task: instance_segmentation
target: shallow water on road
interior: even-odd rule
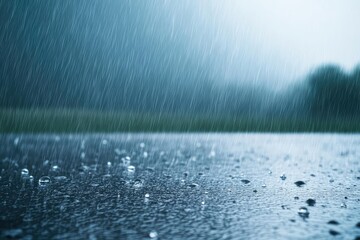
[[[320,134],[100,134],[92,135],[0,135],[0,238],[31,239],[115,239],[305,239],[356,239],[360,234],[360,135]]]

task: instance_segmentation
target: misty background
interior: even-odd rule
[[[208,114],[220,116],[288,117],[357,117],[360,113],[360,52],[360,34],[358,30],[360,3],[356,1],[271,1],[209,1],[178,1],[160,0],[154,1],[106,0],[102,1],[72,0],[51,1],[43,0],[24,1],[16,0],[0,0],[0,107],[16,109],[32,108],[51,109],[85,109],[97,111],[121,111],[126,112]]]

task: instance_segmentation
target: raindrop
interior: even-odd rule
[[[61,169],[56,165],[55,165],[53,166],[52,166],[51,170],[55,172],[57,172]]]
[[[142,188],[143,186],[143,181],[140,179],[136,179],[133,184],[133,187],[136,189]]]
[[[110,168],[112,164],[110,161],[108,162],[107,163],[107,167]]]
[[[82,152],[80,157],[82,158],[80,159],[84,159],[86,155],[85,152]]]
[[[29,170],[25,168],[21,170],[21,175],[23,178],[27,178],[29,175]]]
[[[50,177],[46,176],[44,176],[40,178],[38,182],[39,182],[39,186],[44,187],[48,186],[50,183],[51,182]]]
[[[107,145],[108,143],[109,142],[105,139],[103,139],[102,142],[103,145]]]
[[[341,208],[347,208],[347,205],[344,203],[342,203],[341,206]]]
[[[156,231],[152,231],[149,233],[149,237],[152,238],[157,238],[158,237],[158,233]]]
[[[34,177],[31,175],[30,174],[29,179],[31,182],[34,180]]]
[[[303,187],[301,186],[305,185],[305,182],[301,181],[297,181],[293,183],[295,184],[295,185],[299,187]]]
[[[145,195],[145,198],[149,198],[150,196],[147,192]]]
[[[328,224],[333,225],[339,225],[339,223],[335,220],[330,220],[328,223]]]
[[[303,218],[304,219],[309,217],[309,212],[307,208],[305,207],[300,207],[298,211],[299,216]]]
[[[144,148],[145,147],[145,143],[140,143],[140,148]]]
[[[336,231],[331,229],[330,231],[329,229],[329,234],[333,236],[341,235],[340,234],[340,233]]]
[[[262,188],[266,188],[266,184],[264,184],[263,183]]]
[[[130,173],[134,173],[135,171],[135,167],[131,165],[127,167],[128,172]]]
[[[280,176],[281,180],[285,180],[286,178],[285,174],[283,174]]]
[[[148,153],[146,152],[144,152],[143,155],[144,158],[147,158],[148,157]]]
[[[20,139],[18,137],[14,139],[14,145],[17,146],[19,142]]]
[[[309,199],[307,201],[306,199],[306,203],[309,205],[307,206],[314,206],[316,204],[316,200],[314,199]]]
[[[200,186],[199,185],[195,183],[192,183],[188,185],[188,187],[192,188],[196,188]]]

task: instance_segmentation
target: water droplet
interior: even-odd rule
[[[205,202],[203,201],[200,203],[203,205],[205,205]]]
[[[295,185],[299,187],[303,187],[301,186],[305,185],[305,182],[301,181],[297,181],[293,183],[295,184]]]
[[[51,170],[55,172],[57,172],[61,169],[56,165],[55,165],[53,166],[52,166]]]
[[[266,188],[266,184],[264,184],[263,183],[262,188]]]
[[[328,223],[328,224],[333,225],[339,225],[339,223],[335,220],[330,220]]]
[[[316,200],[314,199],[309,199],[307,201],[306,199],[306,203],[309,205],[307,206],[314,206],[316,204]]]
[[[341,206],[341,208],[347,208],[347,205],[344,203],[342,203]]]
[[[49,160],[45,160],[43,163],[43,166],[47,166],[49,164]]]
[[[107,163],[107,167],[110,168],[112,164],[110,161],[108,162]]]
[[[38,182],[39,182],[39,186],[44,187],[48,186],[50,183],[51,182],[50,177],[46,176],[44,176],[40,178]]]
[[[30,174],[29,179],[31,182],[34,180],[34,177],[31,175]]]
[[[82,158],[80,159],[84,159],[86,155],[85,152],[82,152],[80,157]]]
[[[209,157],[212,158],[216,156],[216,152],[213,150],[209,153]]]
[[[285,180],[286,178],[285,174],[283,174],[280,176],[281,180]]]
[[[152,238],[157,238],[158,237],[158,233],[156,231],[152,231],[149,233],[149,237]]]
[[[249,182],[251,181],[244,179],[240,181],[245,184],[251,183]]]
[[[27,178],[29,175],[29,170],[25,168],[24,167],[21,171],[21,175],[23,178]]]
[[[149,198],[150,196],[147,192],[145,195],[145,198]]]
[[[329,234],[333,236],[341,235],[340,234],[340,233],[336,231],[331,229],[330,231],[329,229]]]
[[[146,152],[144,152],[143,155],[144,158],[147,158],[148,157],[148,153]]]
[[[299,216],[303,218],[304,218],[304,219],[309,217],[309,212],[307,208],[305,207],[300,207],[298,211]]]
[[[140,143],[140,148],[144,148],[145,147],[145,143]]]
[[[133,187],[136,189],[142,188],[143,186],[143,181],[140,179],[136,179],[133,184]]]
[[[80,147],[81,149],[85,149],[85,141],[83,139],[81,142],[81,146]]]
[[[108,143],[109,142],[105,139],[103,139],[102,142],[103,145],[107,145]]]
[[[135,171],[135,167],[131,165],[127,167],[129,173],[134,173]]]
[[[188,185],[188,187],[192,188],[196,188],[200,186],[199,185],[195,183],[192,183]]]
[[[18,137],[14,139],[14,145],[17,146],[19,142],[20,139]]]

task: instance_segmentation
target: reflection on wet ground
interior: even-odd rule
[[[360,135],[266,134],[106,134],[98,135],[0,135],[0,185],[1,189],[0,222],[0,238],[31,239],[115,239],[243,239],[356,239],[360,234]]]

